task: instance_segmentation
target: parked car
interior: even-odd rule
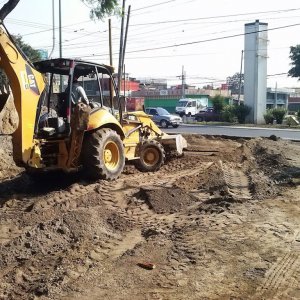
[[[166,127],[171,126],[174,128],[177,128],[182,122],[182,118],[176,115],[173,115],[169,113],[166,109],[159,107],[155,108],[146,108],[145,111],[147,114],[152,115],[152,120],[157,124],[164,128],[168,128]]]
[[[194,115],[195,120],[199,122],[206,121],[206,122],[213,121],[220,121],[220,113],[214,111],[213,107],[207,107],[207,108]]]

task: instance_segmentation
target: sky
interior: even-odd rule
[[[237,0],[211,0],[207,1],[195,0],[126,0],[126,13],[130,4],[131,9],[126,49],[125,68],[130,77],[138,78],[162,78],[167,79],[169,85],[181,84],[180,76],[184,67],[186,78],[186,83],[200,87],[209,84],[217,87],[226,82],[226,78],[240,71],[241,65],[241,53],[244,47],[244,25],[258,20],[268,24],[268,35],[267,86],[273,88],[300,87],[300,82],[295,78],[287,77],[287,72],[291,68],[289,56],[290,46],[300,45],[300,3],[296,0],[275,0],[271,1],[253,0],[249,1]],[[89,17],[90,8],[78,0],[61,0],[62,32],[62,49],[63,57],[78,58],[88,61],[109,64],[108,17],[101,21],[92,21]],[[11,34],[20,34],[24,41],[36,49],[45,49],[50,54],[53,47],[52,58],[59,57],[59,36],[58,32],[59,18],[58,0],[20,0],[19,4],[5,20],[5,24]],[[121,18],[117,16],[111,16],[113,47],[113,64],[117,71],[120,38]],[[53,38],[53,22],[52,5],[54,1],[55,36]],[[0,0],[0,6],[7,2]]]

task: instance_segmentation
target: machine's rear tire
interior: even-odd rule
[[[150,140],[152,141],[147,141],[143,142],[140,148],[139,152],[140,158],[135,164],[136,168],[141,171],[144,172],[154,172],[160,169],[163,164],[164,164],[165,158],[165,151],[162,145],[158,142],[154,140]]]
[[[111,129],[103,128],[86,137],[84,141],[82,152],[83,166],[84,172],[87,177],[93,179],[100,179],[113,180],[119,177],[122,172],[124,168],[125,162],[124,146],[120,137],[116,132]]]

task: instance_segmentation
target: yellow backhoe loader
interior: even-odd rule
[[[175,151],[180,154],[186,146],[186,140],[180,135],[168,135],[160,130],[153,122],[149,116],[142,111],[129,113],[124,113],[113,76],[113,68],[109,66],[76,60],[68,59],[55,59],[38,62],[33,65],[17,46],[3,25],[0,26],[0,67],[4,70],[8,77],[19,121],[18,127],[13,134],[13,156],[17,165],[25,167],[29,173],[59,169],[68,172],[83,169],[88,176],[95,179],[100,178],[111,180],[117,178],[121,173],[124,167],[125,161],[133,161],[138,169],[142,171],[156,171],[162,166],[168,153]],[[76,78],[85,90],[89,100],[89,104],[79,100],[75,104],[72,92],[73,81]],[[6,105],[0,103],[0,108]]]

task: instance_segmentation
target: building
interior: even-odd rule
[[[287,109],[288,107],[288,102],[290,93],[288,90],[284,89],[279,89],[267,88],[266,99],[266,107],[267,109],[276,108],[282,108]]]

